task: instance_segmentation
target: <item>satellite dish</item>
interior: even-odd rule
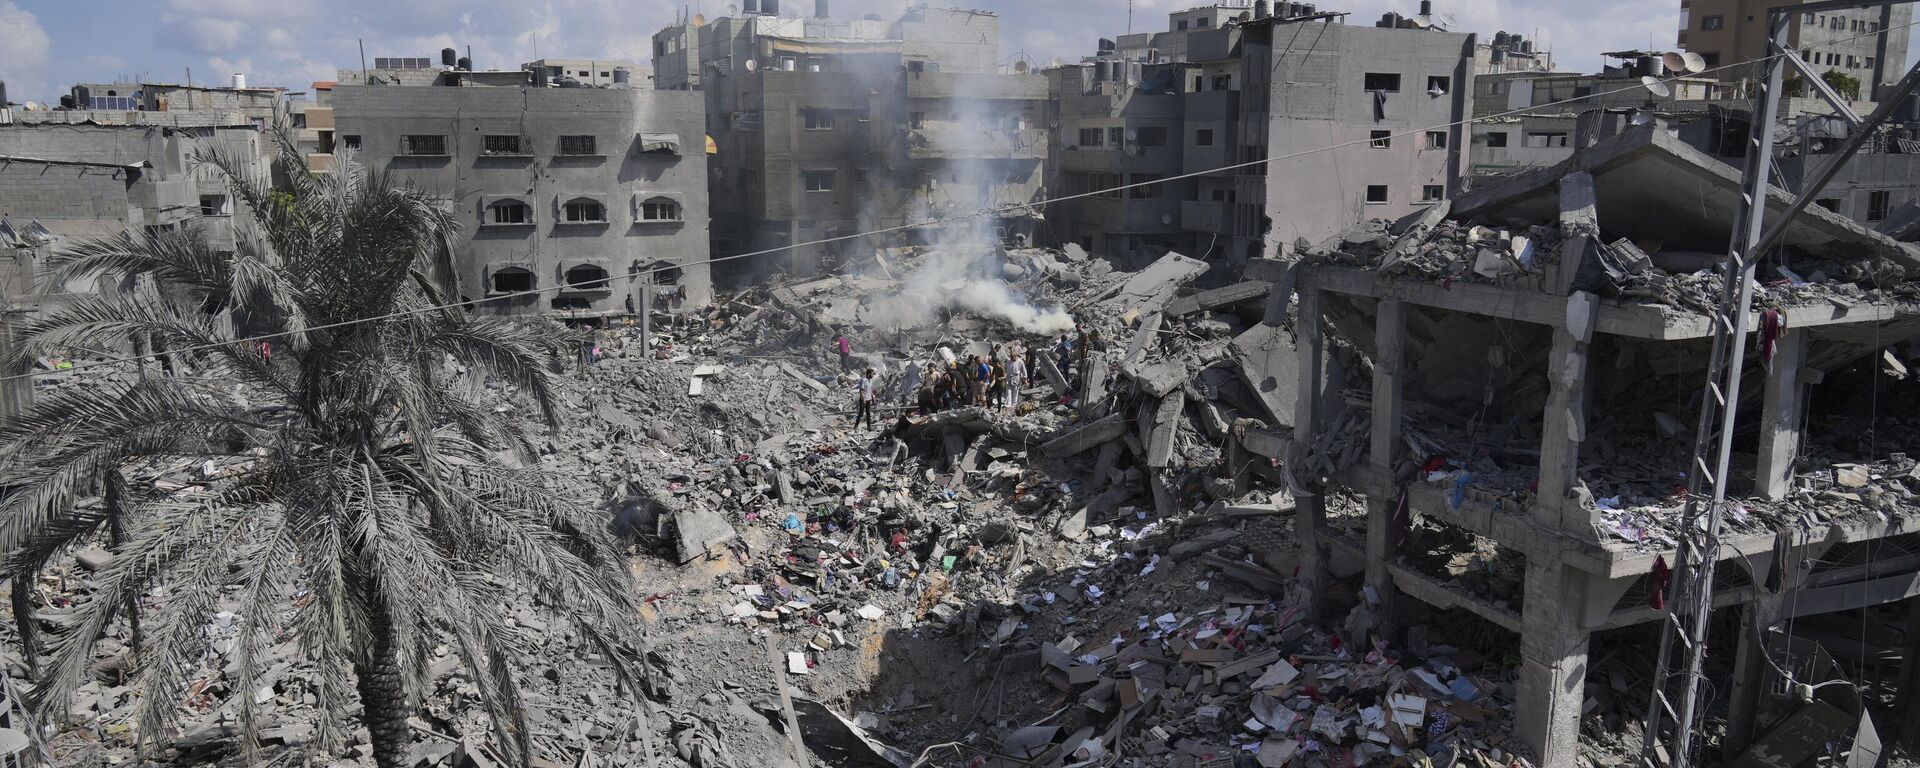
[[[1414,27],[1421,29],[1427,29],[1432,27],[1434,23],[1432,17],[1427,15],[1418,15],[1411,18],[1410,21]]]
[[[1023,74],[1029,71],[1030,65],[1026,60],[1015,61],[1014,69],[1017,73],[1021,73]]]
[[[1445,29],[1451,29],[1459,25],[1454,15],[1450,14],[1442,14],[1437,17],[1439,24]]]
[[[1701,72],[1707,70],[1707,65],[1705,60],[1700,54],[1692,52],[1685,52],[1682,56],[1685,71],[1691,74]]]
[[[23,111],[34,112],[41,111],[45,111],[45,106],[39,103],[29,100],[23,104]]]
[[[1661,98],[1665,98],[1671,96],[1671,89],[1665,82],[1658,78],[1650,76],[1642,76],[1641,81],[1642,85],[1651,93],[1655,96]]]
[[[750,58],[744,61],[744,68],[749,72],[754,72],[758,68],[757,61]]]
[[[1670,51],[1663,54],[1661,58],[1665,71],[1672,72],[1680,72],[1684,70],[1686,65],[1684,56],[1679,52]]]
[[[729,3],[726,7],[727,15],[730,17],[737,17],[739,14],[739,8],[737,4]]]
[[[1174,222],[1174,217],[1170,214],[1163,214],[1160,219],[1162,224],[1165,226],[1171,226]]]

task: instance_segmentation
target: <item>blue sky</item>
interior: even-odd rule
[[[14,101],[54,99],[73,83],[106,81],[124,75],[179,82],[191,71],[195,82],[224,82],[232,72],[246,72],[250,83],[307,90],[313,80],[332,79],[335,68],[358,64],[357,39],[364,39],[368,56],[436,56],[441,47],[472,48],[478,67],[509,68],[538,55],[648,60],[651,34],[685,8],[722,16],[728,0],[325,0],[0,0],[0,72]],[[1456,16],[1460,30],[1490,35],[1497,30],[1521,32],[1551,45],[1562,69],[1592,71],[1600,67],[1602,50],[1672,46],[1679,0],[1435,0],[1436,11]],[[1074,60],[1091,51],[1097,38],[1127,31],[1128,0],[952,0],[952,4],[996,11],[1003,17],[1003,56],[1024,52],[1035,61]],[[1418,0],[1330,0],[1319,5],[1353,12],[1349,23],[1366,24],[1388,9],[1412,13]],[[1165,28],[1167,12],[1200,4],[1194,0],[1133,0],[1132,27],[1135,31]],[[896,14],[906,0],[832,0],[834,14],[842,18],[869,12]],[[797,0],[810,12],[812,0]]]

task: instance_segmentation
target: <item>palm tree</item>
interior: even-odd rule
[[[332,175],[312,175],[284,132],[269,175],[223,152],[201,155],[243,204],[232,252],[213,248],[199,231],[131,234],[82,244],[54,261],[50,281],[100,274],[135,276],[154,289],[85,298],[21,326],[15,358],[142,337],[172,355],[182,375],[115,379],[42,398],[14,423],[0,427],[0,473],[14,488],[0,503],[0,546],[11,569],[40,562],[100,528],[104,512],[75,506],[106,473],[158,460],[209,457],[238,469],[235,475],[174,493],[116,492],[126,531],[89,600],[61,613],[36,695],[44,708],[81,683],[92,646],[118,606],[155,582],[167,585],[166,604],[150,614],[135,677],[143,740],[167,732],[185,681],[204,653],[203,631],[216,607],[236,599],[244,626],[235,646],[236,691],[254,691],[264,645],[289,634],[318,670],[321,744],[337,751],[355,688],[379,766],[407,764],[408,714],[427,684],[428,648],[448,642],[473,671],[500,750],[526,764],[533,753],[513,660],[523,645],[500,608],[531,595],[566,615],[614,666],[626,691],[638,693],[641,664],[630,645],[637,598],[621,552],[590,504],[572,503],[548,475],[501,464],[504,450],[530,463],[535,453],[516,419],[483,402],[482,375],[517,393],[552,427],[558,416],[550,362],[573,342],[563,331],[440,308],[453,293],[449,245],[458,225],[444,200],[356,166],[349,152]],[[251,695],[242,694],[240,715],[249,750],[255,729]],[[235,328],[275,333],[270,352]]]

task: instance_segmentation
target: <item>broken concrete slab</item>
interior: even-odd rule
[[[1169,252],[1146,268],[1136,273],[1119,286],[1113,296],[1102,301],[1120,312],[1136,311],[1143,316],[1162,312],[1174,299],[1179,288],[1191,282],[1209,269],[1209,263],[1173,252]]]
[[[1125,433],[1128,423],[1124,415],[1114,414],[1091,423],[1074,427],[1041,445],[1040,450],[1047,455],[1058,458],[1073,455],[1119,438]]]
[[[1155,364],[1124,363],[1121,367],[1122,373],[1134,381],[1143,392],[1155,398],[1163,397],[1173,390],[1181,388],[1190,378],[1187,366],[1181,361],[1163,361]]]
[[[1163,319],[1163,314],[1155,313],[1142,317],[1134,336],[1130,342],[1126,353],[1121,362],[1141,360],[1155,342]]]
[[[1153,418],[1153,426],[1148,446],[1148,466],[1158,469],[1169,466],[1179,429],[1184,422],[1185,392],[1177,388],[1161,399]]]
[[[831,392],[831,388],[801,370],[789,362],[779,360],[777,364],[780,369],[796,379],[821,393]]]
[[[1212,310],[1262,298],[1269,294],[1273,286],[1272,282],[1261,280],[1249,280],[1228,286],[1178,298],[1171,302],[1163,312],[1167,317],[1178,317],[1202,311]]]
[[[704,508],[696,507],[678,512],[674,516],[676,549],[681,563],[690,562],[731,541],[740,535],[719,513]]]

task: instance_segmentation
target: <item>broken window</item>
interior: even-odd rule
[[[1123,146],[1125,142],[1125,128],[1118,126],[1108,128],[1108,143],[1116,147]]]
[[[678,202],[668,198],[653,198],[642,203],[641,210],[641,221],[672,222],[681,220],[681,208]]]
[[[518,267],[507,267],[494,272],[491,277],[491,290],[495,293],[517,293],[535,290],[536,282],[536,276],[529,270]]]
[[[833,117],[830,111],[823,109],[803,109],[804,129],[812,131],[829,130],[833,129]]]
[[[1448,133],[1445,131],[1426,131],[1426,148],[1430,150],[1443,150],[1448,148]]]
[[[1388,185],[1368,185],[1366,188],[1366,202],[1369,204],[1383,204],[1389,201]]]
[[[571,223],[604,223],[607,219],[604,205],[597,201],[587,198],[577,198],[566,203],[563,207],[564,221]]]
[[[1364,90],[1371,91],[1398,92],[1400,88],[1400,75],[1396,73],[1374,73],[1370,72],[1364,74],[1363,85]]]
[[[1102,145],[1102,129],[1098,128],[1081,128],[1079,134],[1079,146],[1086,147],[1097,147]]]
[[[818,170],[814,171],[803,171],[802,176],[806,192],[819,192],[832,191],[834,186],[834,178],[835,172],[831,170]]]
[[[923,129],[925,126],[925,112],[910,112],[908,122],[908,127],[912,129]]]
[[[1818,205],[1830,211],[1839,212],[1840,200],[1833,198],[1819,198],[1814,202]]]
[[[1369,146],[1372,148],[1390,148],[1392,133],[1390,130],[1372,130],[1370,133],[1370,139]]]
[[[442,135],[405,135],[403,139],[403,154],[413,156],[444,156],[448,154],[447,149],[446,137]]]
[[[1225,74],[1220,74],[1213,77],[1213,90],[1218,91],[1222,91],[1231,90],[1232,82],[1231,75]]]
[[[1444,189],[1443,185],[1423,185],[1421,200],[1424,202],[1433,202],[1441,200],[1444,195]]]
[[[1437,96],[1448,93],[1450,89],[1451,78],[1447,76],[1429,76],[1427,79],[1427,92],[1431,95]]]
[[[1166,147],[1168,132],[1165,127],[1142,127],[1137,130],[1137,141],[1139,145],[1147,147]]]
[[[907,68],[909,72],[920,73],[926,71],[926,62],[923,60],[911,60],[907,62]]]
[[[608,288],[609,276],[608,272],[599,266],[588,264],[582,264],[569,269],[565,274],[565,278],[568,285],[574,288],[591,290]]]
[[[1563,132],[1528,132],[1524,138],[1524,146],[1531,148],[1555,148],[1568,146],[1568,134]]]
[[[202,216],[228,216],[232,214],[227,196],[223,195],[201,195],[199,203]]]
[[[595,155],[597,151],[595,135],[564,135],[560,137],[559,154],[569,156],[588,156]]]
[[[1890,190],[1876,190],[1870,192],[1867,216],[1867,221],[1880,221],[1886,219],[1890,210]]]
[[[1214,145],[1214,131],[1211,129],[1197,129],[1195,135],[1194,144],[1198,147],[1210,147]]]
[[[1486,145],[1490,148],[1504,148],[1508,146],[1508,134],[1504,132],[1494,132],[1486,134]]]
[[[524,155],[522,137],[517,135],[486,135],[483,141],[483,155]]]
[[[1133,186],[1128,190],[1130,199],[1155,199],[1163,196],[1163,184],[1160,180],[1165,177],[1160,174],[1133,174],[1130,182]]]
[[[361,137],[358,135],[341,135],[341,145],[347,149],[358,150],[361,148]]]
[[[492,204],[488,208],[487,223],[497,225],[516,225],[532,223],[531,208],[523,202],[516,200],[503,200]]]
[[[304,112],[296,112],[291,115],[292,128],[303,129],[308,127],[307,116]]]

